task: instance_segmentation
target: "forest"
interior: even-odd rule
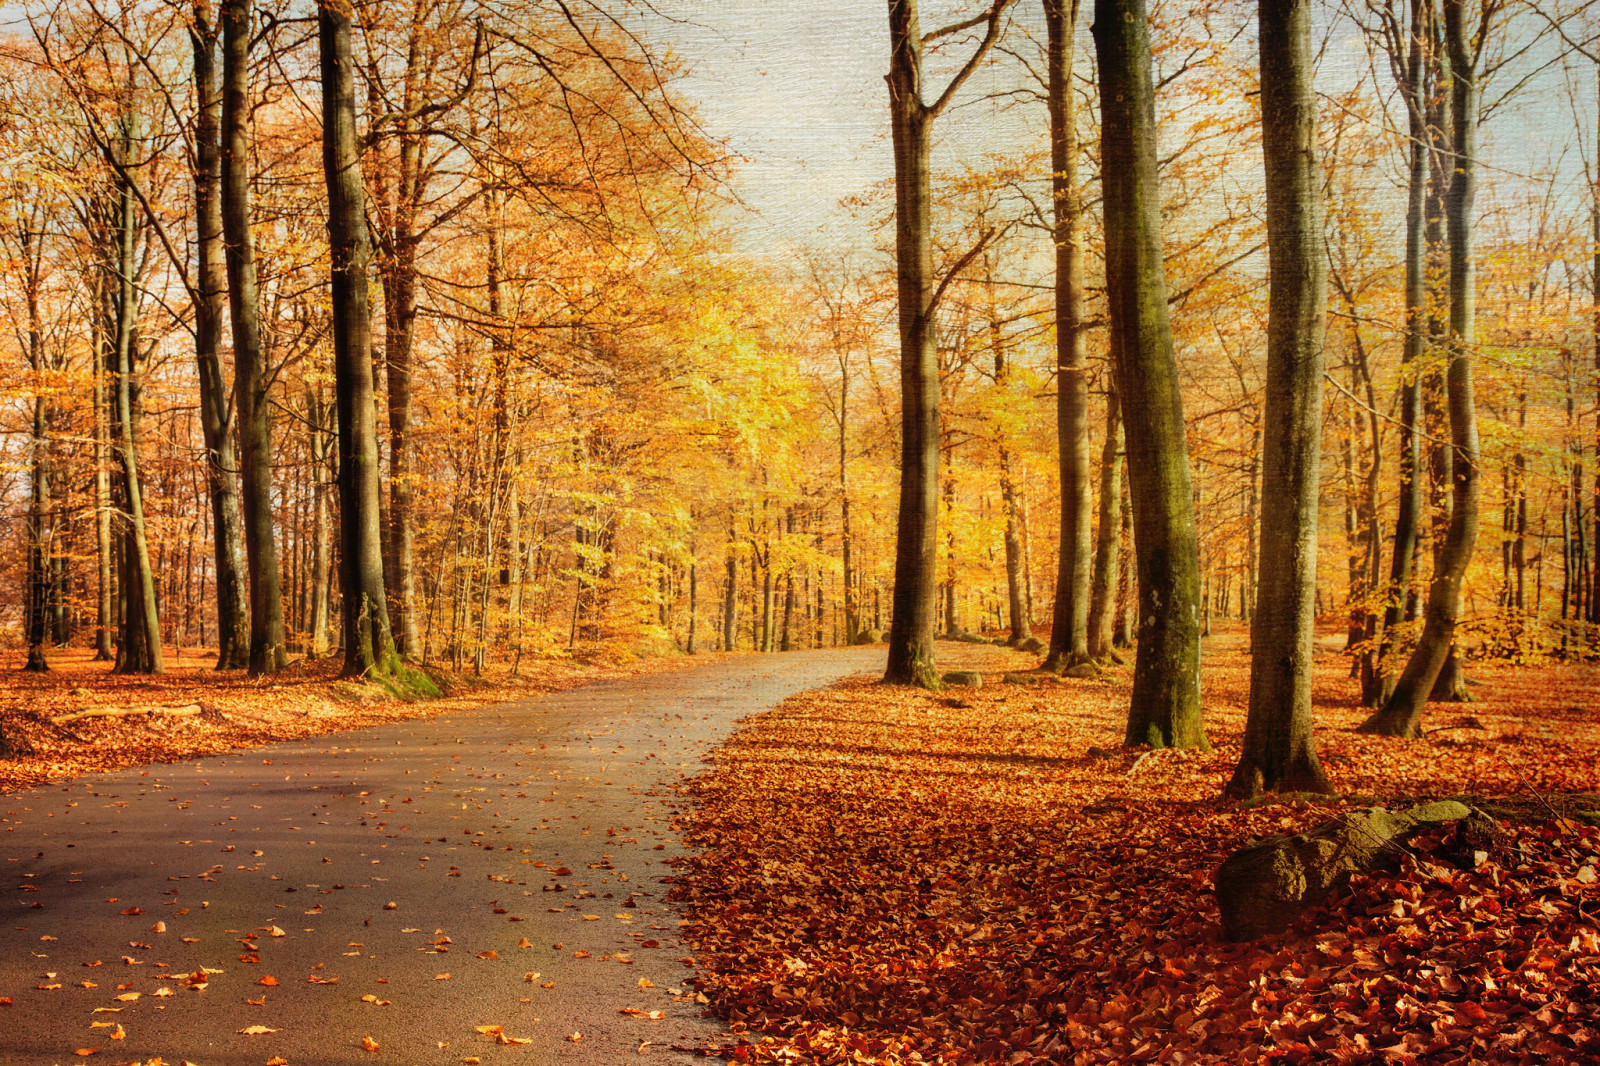
[[[740,160],[679,88],[687,58],[653,39],[644,12],[568,3],[275,6],[63,3],[24,8],[4,49],[6,399],[4,632],[37,671],[60,649],[87,648],[122,672],[159,672],[174,648],[262,676],[299,657],[440,665],[457,672],[594,648],[763,651],[850,643],[871,632],[1052,634],[1051,663],[1102,658],[1133,641],[1144,563],[1135,531],[1177,481],[1142,484],[1156,435],[1192,501],[1161,535],[1193,541],[1176,580],[1198,625],[1252,617],[1289,521],[1315,521],[1311,611],[1341,625],[1368,703],[1383,704],[1420,635],[1430,590],[1446,575],[1456,584],[1440,692],[1463,695],[1462,660],[1586,657],[1600,610],[1600,444],[1595,62],[1586,14],[1500,2],[1463,8],[1457,41],[1442,7],[1372,2],[1314,13],[1316,212],[1317,370],[1292,383],[1313,399],[1310,469],[1274,469],[1269,185],[1259,178],[1269,131],[1251,12],[1235,4],[1156,6],[1149,36],[1156,183],[1129,191],[1158,232],[1173,380],[1148,382],[1113,373],[1116,207],[1102,180],[1101,71],[1077,7],[999,5],[929,36],[901,75],[922,109],[895,113],[896,168],[926,183],[867,186],[838,221],[863,233],[766,259],[738,249]],[[1308,479],[1295,514],[1273,513],[1288,476]],[[970,129],[980,108],[1004,117],[992,146]]]
[[[1600,799],[1594,776],[1600,647],[1600,9],[1584,0],[898,0],[744,9],[667,0],[24,0],[0,7],[0,783],[23,917],[0,937],[1,1051],[29,1062],[118,1051],[155,1066],[218,1018],[197,993],[230,982],[206,940],[230,920],[255,1019],[230,1039],[277,1062],[424,1061],[469,1038],[332,1017],[294,1028],[310,998],[367,990],[353,1010],[446,1001],[483,1043],[612,1058],[697,1050],[740,1062],[1595,1061]],[[180,992],[126,982],[85,1048],[62,1042],[51,1004],[81,994],[23,960],[97,955],[104,906],[165,915],[127,949],[158,954]],[[83,826],[151,826],[149,878],[249,884],[142,888],[96,847],[59,859],[55,802]],[[260,820],[258,846],[196,876],[175,827],[194,805],[194,838]],[[256,761],[257,812],[205,824]],[[327,942],[294,930],[280,892],[301,891]],[[313,795],[326,843],[285,835]],[[359,911],[379,864],[417,859]],[[541,972],[472,980],[548,950]],[[427,925],[429,945],[367,965]],[[616,927],[583,923],[617,895]],[[133,1003],[178,995],[159,1017]]]

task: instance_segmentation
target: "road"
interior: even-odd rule
[[[696,1000],[677,914],[665,901],[675,848],[673,783],[698,771],[701,759],[741,718],[846,675],[882,669],[882,647],[741,657],[489,707],[181,763],[97,775],[0,798],[0,879],[12,901],[0,932],[0,1062],[7,1066],[165,1061],[210,1066],[491,1063],[604,1063],[686,1057],[671,1049],[719,1039],[723,1031]]]

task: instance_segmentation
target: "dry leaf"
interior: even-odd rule
[[[237,1030],[238,1034],[249,1035],[264,1035],[278,1032],[282,1030],[267,1027],[263,1025],[255,1024]]]
[[[381,1049],[379,1043],[369,1036],[363,1036],[360,1046],[365,1050],[369,1052],[376,1052]]]

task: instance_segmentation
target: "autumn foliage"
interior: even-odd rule
[[[736,734],[690,789],[700,802],[684,827],[705,853],[685,861],[674,894],[690,913],[708,993],[744,1036],[723,1050],[736,1061],[949,1063],[1590,1061],[1600,1048],[1592,984],[1600,974],[1600,936],[1595,919],[1600,830],[1547,809],[1539,793],[1592,789],[1596,734],[1588,715],[1564,707],[1597,691],[1592,669],[1562,671],[1559,689],[1531,686],[1513,670],[1493,670],[1470,723],[1446,726],[1422,743],[1353,734],[1363,714],[1339,684],[1337,656],[1322,654],[1317,674],[1320,755],[1347,801],[1238,806],[1216,799],[1237,758],[1248,674],[1237,634],[1210,646],[1212,753],[1116,751],[1127,681],[1002,683],[1013,654],[940,648],[983,672],[986,686],[937,694],[887,691],[864,681],[793,699]],[[1511,839],[1504,851],[1474,859],[1436,834],[1411,846],[1398,873],[1361,878],[1285,936],[1242,945],[1224,942],[1210,891],[1212,873],[1232,848],[1258,836],[1308,828],[1344,805],[1459,794],[1511,796]]]

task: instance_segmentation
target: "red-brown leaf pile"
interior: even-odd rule
[[[1570,821],[1514,829],[1510,851],[1467,871],[1434,856],[1435,837],[1416,842],[1399,875],[1365,878],[1290,934],[1244,946],[1222,942],[1210,878],[1228,852],[1257,835],[1310,828],[1339,807],[1271,804],[1241,809],[1216,799],[1238,754],[1247,666],[1237,643],[1208,650],[1208,753],[1121,751],[1125,683],[995,684],[1018,661],[997,650],[941,650],[985,671],[988,687],[929,694],[860,682],[797,698],[747,724],[691,787],[699,802],[684,826],[703,853],[685,864],[673,891],[688,905],[704,990],[748,1042],[724,1050],[738,1060],[801,1062],[1523,1062],[1600,1061],[1599,831]],[[1503,670],[1475,670],[1487,683],[1471,712],[1480,724],[1409,742],[1349,734],[1359,719],[1331,656],[1321,667],[1319,710],[1319,745],[1337,788],[1363,794],[1527,794],[1524,778],[1543,790],[1593,790],[1595,715],[1575,705],[1594,694],[1594,672],[1565,667],[1536,683]],[[1429,726],[1447,725],[1461,709],[1434,707]],[[1557,732],[1540,732],[1557,708],[1568,708]]]

